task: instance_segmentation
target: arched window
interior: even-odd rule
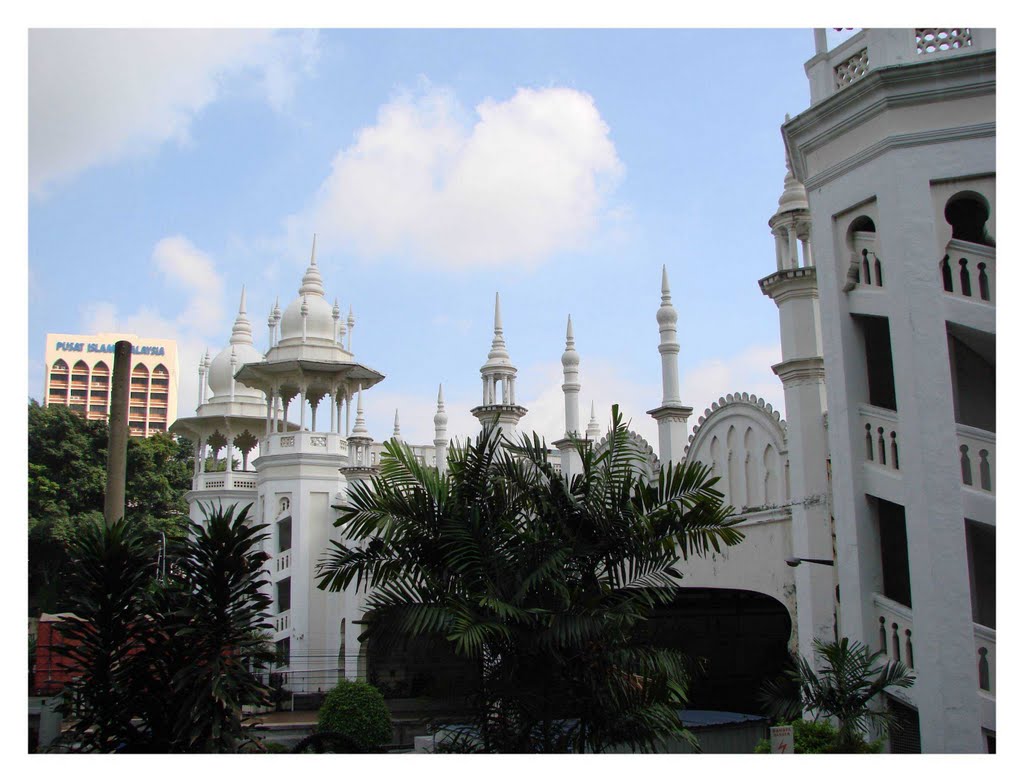
[[[847,241],[851,251],[850,264],[847,274],[849,283],[883,287],[882,274],[882,264],[876,252],[876,228],[873,220],[866,215],[860,215],[851,222],[847,236]],[[853,289],[851,284],[848,289]]]
[[[964,191],[951,197],[945,206],[944,215],[946,222],[952,227],[952,239],[994,247],[995,243],[986,230],[986,224],[990,215],[990,208],[984,197],[974,191]]]

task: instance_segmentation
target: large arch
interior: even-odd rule
[[[793,631],[793,618],[785,605],[773,597],[749,590],[721,588],[680,588],[672,604],[658,607],[640,631],[652,645],[682,650],[694,661],[701,661],[703,670],[696,673],[690,687],[688,708],[760,714],[763,710],[756,697],[763,683],[780,675],[790,664],[790,641]]]

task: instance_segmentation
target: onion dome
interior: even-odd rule
[[[245,291],[243,286],[240,300],[239,311],[234,323],[229,344],[209,363],[208,382],[214,397],[230,396],[233,376],[244,364],[264,361],[264,356],[254,347],[251,326],[247,316]],[[241,396],[264,401],[263,393],[235,381],[234,386],[235,397]]]

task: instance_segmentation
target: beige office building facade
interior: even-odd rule
[[[138,336],[133,334],[103,333],[90,335],[47,333],[45,357],[47,368],[45,379],[44,404],[66,406],[92,420],[105,419],[109,416],[115,342],[126,339],[133,345],[129,415],[130,436],[148,436],[157,432],[165,432],[176,418],[178,374],[177,346],[175,341]]]

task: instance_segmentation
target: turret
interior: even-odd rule
[[[515,437],[518,422],[527,411],[524,407],[517,405],[515,398],[515,382],[517,370],[511,361],[504,338],[499,294],[495,293],[494,334],[490,351],[486,362],[480,369],[483,389],[482,404],[471,411],[483,426],[493,425],[496,421],[506,437]]]

